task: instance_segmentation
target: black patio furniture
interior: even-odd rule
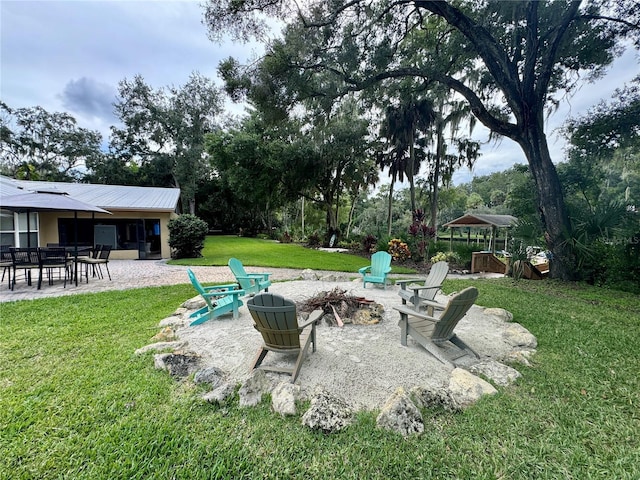
[[[9,287],[13,290],[16,282],[18,270],[23,270],[28,285],[32,286],[32,278],[31,271],[35,269],[40,269],[40,263],[38,255],[38,248],[24,248],[12,247],[9,249],[12,260],[12,265],[13,277]]]
[[[38,289],[41,289],[42,279],[45,272],[46,272],[49,285],[53,285],[54,270],[58,269],[58,276],[60,279],[64,271],[64,279],[63,288],[66,288],[67,280],[71,281],[73,274],[73,258],[69,256],[67,250],[63,247],[53,247],[51,248],[39,248],[38,252],[40,267],[39,272]]]

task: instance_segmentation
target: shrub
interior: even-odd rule
[[[411,257],[411,253],[407,244],[400,239],[396,238],[390,240],[388,244],[388,252],[392,255],[393,259],[399,261],[403,261]]]
[[[203,248],[206,235],[208,231],[208,224],[196,216],[191,214],[184,214],[172,219],[168,222],[169,236],[169,245],[172,249],[172,258],[197,258],[202,256],[201,252]]]
[[[292,243],[293,240],[289,232],[285,231],[281,236],[279,240],[282,243]]]
[[[458,254],[452,251],[444,252],[440,251],[430,258],[431,263],[435,263],[441,261],[445,261],[449,263],[457,264],[460,263],[460,258]]]
[[[392,237],[388,235],[383,235],[382,237],[378,238],[375,247],[371,251],[371,252],[380,251],[388,251],[389,242],[392,240]]]
[[[368,235],[362,239],[362,246],[363,250],[367,253],[372,253],[372,252],[375,248],[377,244],[377,239],[374,235]]]
[[[315,232],[310,235],[309,234],[307,246],[311,248],[319,248],[321,245],[320,234],[319,236],[318,232]]]
[[[458,256],[459,260],[459,264],[465,268],[470,268],[472,261],[472,252],[482,251],[483,247],[478,245],[472,244],[469,245],[465,244],[453,244],[453,250]]]
[[[413,251],[416,260],[426,260],[429,254],[429,244],[436,234],[436,230],[425,223],[426,215],[422,209],[418,209],[412,213],[413,223],[408,228],[408,233],[413,239],[412,243]]]

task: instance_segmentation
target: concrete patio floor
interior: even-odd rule
[[[77,285],[73,283],[63,286],[63,281],[56,278],[53,285],[49,285],[45,279],[40,290],[37,289],[37,272],[31,273],[36,277],[30,287],[27,283],[22,272],[18,271],[18,277],[14,290],[9,289],[7,275],[0,286],[0,303],[9,301],[28,300],[43,298],[113,290],[122,290],[155,286],[172,285],[189,283],[186,270],[191,267],[201,283],[210,283],[214,282],[229,283],[236,282],[228,266],[194,266],[170,265],[164,260],[111,260],[108,265],[112,280],[109,279],[103,267],[104,279],[90,277],[87,284],[85,279]],[[276,281],[301,279],[303,269],[288,269],[253,267],[246,267],[247,272],[271,272],[271,280]],[[470,279],[503,276],[494,274],[456,275],[450,274],[448,278],[466,278]],[[392,278],[415,277],[420,275],[391,275]],[[358,278],[357,271],[349,277]],[[319,275],[331,272],[315,271]]]

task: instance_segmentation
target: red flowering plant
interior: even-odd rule
[[[418,209],[413,212],[413,221],[408,230],[409,235],[413,238],[414,256],[416,260],[423,260],[425,263],[429,257],[429,243],[431,239],[435,238],[436,234],[436,230],[432,227],[428,226],[425,221],[426,217],[425,213],[422,209]]]
[[[398,238],[393,238],[388,243],[388,253],[391,254],[393,259],[397,261],[403,261],[411,257],[411,253],[407,244]]]

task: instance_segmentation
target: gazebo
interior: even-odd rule
[[[490,231],[488,251],[483,255],[474,255],[472,263],[472,274],[477,270],[488,271],[501,271],[498,273],[504,273],[504,264],[495,258],[496,246],[498,239],[498,233],[499,229],[507,229],[513,226],[517,221],[516,217],[509,215],[479,214],[467,214],[443,225],[451,229],[450,244],[451,250],[453,245],[453,228],[468,228],[467,237],[467,243],[470,243],[470,234],[471,228],[485,229]],[[507,250],[507,235],[505,232],[504,239],[504,249]],[[486,248],[486,234],[485,236],[485,250]]]

